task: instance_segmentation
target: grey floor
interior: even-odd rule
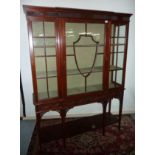
[[[35,120],[21,120],[20,123],[20,155],[26,155],[28,147],[30,142],[34,127],[35,127]]]

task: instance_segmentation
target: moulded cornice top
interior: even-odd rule
[[[126,13],[112,12],[108,11],[96,10],[80,9],[75,8],[71,8],[55,7],[43,7],[37,6],[23,5],[24,12],[27,14],[27,13],[32,12],[41,12],[46,14],[47,13],[54,12],[61,13],[65,12],[63,13],[82,13],[93,14],[91,13],[108,15],[113,16],[111,15],[120,16],[129,17],[133,14]]]

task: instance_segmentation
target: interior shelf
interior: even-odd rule
[[[96,44],[90,44],[88,45],[75,45],[74,47],[96,47]],[[104,44],[98,44],[98,47],[100,47],[104,46]],[[66,45],[66,47],[72,47],[74,46],[72,45]]]
[[[35,57],[56,57],[56,55],[35,55]]]
[[[47,71],[47,75],[46,76],[46,71],[39,71],[41,72],[37,72],[37,79],[40,79],[48,77],[48,78],[53,77],[57,77],[57,71]]]
[[[74,56],[74,54],[66,54],[66,56]],[[97,55],[101,55],[105,53],[98,52]]]
[[[111,36],[111,38],[127,38],[125,36],[121,36],[115,37],[117,36]]]
[[[67,90],[67,94],[70,95],[76,94],[85,93],[85,87],[78,87],[74,88],[70,88]],[[97,84],[99,85],[93,85],[87,86],[86,92],[90,92],[101,91],[103,90],[103,85],[101,84]],[[109,88],[113,88],[121,86],[119,84],[111,83],[109,84]]]
[[[48,93],[46,92],[39,92],[38,94],[38,98],[41,99],[47,99],[48,97]],[[58,96],[58,95],[57,91],[49,91],[49,98],[59,97]]]
[[[67,90],[67,94],[70,95],[78,94],[83,93],[85,93],[85,87],[77,87],[75,88],[70,88]],[[93,85],[87,86],[87,88],[86,92],[90,92],[99,91],[103,90],[102,85],[102,84],[98,85]],[[39,99],[47,99],[48,97],[48,96],[47,92],[39,92],[38,95]],[[58,95],[57,91],[49,91],[49,97],[55,98],[53,97],[58,97]],[[112,83],[110,83],[109,86],[109,88],[114,88],[120,86],[120,85]]]
[[[56,38],[56,36],[33,36],[33,38]]]
[[[70,88],[67,90],[67,94],[70,95],[76,94],[83,93],[85,92],[85,87],[77,87],[75,88]],[[102,85],[89,85],[91,86],[87,86],[87,88],[86,92],[101,91],[102,89]]]
[[[113,46],[122,46],[126,44],[124,44],[110,44]]]
[[[57,71],[49,71],[48,70],[47,75],[46,77],[46,72],[44,71],[39,71],[41,72],[37,72],[37,79],[47,78],[48,76],[48,78],[57,77]],[[79,69],[70,69],[68,70],[67,71],[67,75],[79,75],[80,74],[78,70]],[[101,66],[97,66],[96,68],[95,66],[92,72],[92,73],[101,72],[103,71],[103,67]],[[114,65],[110,65],[110,71],[117,70],[121,70],[124,68],[113,66]],[[81,71],[82,73],[87,74],[90,70],[90,68],[82,68]]]

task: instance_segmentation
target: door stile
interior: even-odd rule
[[[60,77],[61,84],[62,96],[64,99],[67,95],[67,86],[66,82],[67,84],[66,79],[66,45],[65,40],[66,42],[65,38],[66,34],[65,36],[65,23],[64,19],[61,19],[60,17],[59,22],[59,33],[60,37],[59,35],[60,41],[60,51],[62,52],[59,52],[60,62],[61,62],[60,65],[61,65],[60,70],[61,68],[60,73],[61,71],[60,75],[61,79]]]
[[[109,66],[110,60],[110,46],[111,42],[110,38],[111,34],[111,22],[107,21],[109,22],[105,24],[105,33],[106,31],[105,36],[105,51],[104,62],[104,66],[103,70],[104,78],[103,76],[104,80],[103,82],[104,90],[106,90],[108,89],[109,81],[109,74],[110,64]]]
[[[123,69],[123,76],[122,81],[123,79],[122,84],[124,89],[125,82],[126,68],[127,55],[128,41],[129,27],[129,21],[126,25],[126,30],[125,35],[126,39],[125,43],[124,56]]]
[[[34,98],[37,103],[38,101],[38,95],[37,91],[38,87],[37,89],[36,73],[35,60],[33,49],[32,33],[32,22],[29,18],[28,21],[28,25],[27,23],[28,27],[28,30],[29,44],[30,53],[31,65],[32,74],[33,84]]]

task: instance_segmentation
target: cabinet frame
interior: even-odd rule
[[[89,10],[76,9],[66,8],[56,8],[42,7],[28,6],[24,5],[23,8],[25,12],[27,20],[28,33],[29,41],[29,47],[30,53],[32,74],[33,86],[34,93],[33,96],[33,100],[35,107],[37,121],[37,125],[38,133],[40,133],[40,124],[42,116],[47,112],[51,110],[59,111],[62,121],[62,128],[64,129],[65,118],[68,110],[76,106],[88,104],[93,102],[97,102],[103,104],[103,134],[104,132],[106,107],[109,102],[109,113],[111,110],[111,100],[116,97],[120,101],[119,112],[119,129],[120,127],[122,111],[124,90],[127,55],[128,41],[129,22],[131,14],[110,12],[105,11]],[[87,93],[71,95],[67,96],[67,77],[66,58],[65,25],[66,22],[83,23],[99,23],[97,24],[104,23],[105,25],[105,44],[103,57],[104,61],[102,73],[103,75],[103,91],[87,92]],[[55,22],[56,51],[56,58],[58,89],[58,97],[38,100],[37,86],[37,80],[35,63],[35,59],[33,50],[32,31],[32,21],[48,21]],[[112,24],[117,25],[126,25],[125,38],[124,56],[122,72],[122,84],[118,87],[113,88],[109,88],[109,77],[110,65],[111,43],[111,36]]]

